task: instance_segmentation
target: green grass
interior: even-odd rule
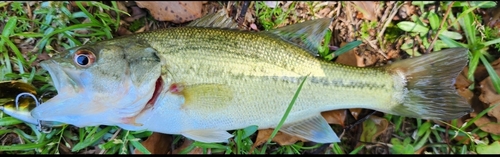
[[[86,2],[87,7],[76,1],[76,7],[81,10],[74,12],[69,11],[66,7],[70,3],[66,1],[35,3],[33,7],[39,7],[32,14],[33,18],[25,12],[26,2],[0,2],[0,7],[10,11],[0,13],[0,20],[4,21],[0,43],[0,81],[19,80],[24,82],[41,84],[37,92],[42,93],[56,90],[48,84],[50,80],[48,74],[44,71],[32,66],[41,52],[47,52],[51,53],[87,43],[113,38],[113,34],[119,27],[119,17],[111,17],[109,13],[128,14],[119,10],[116,3]],[[412,21],[404,21],[397,23],[390,23],[391,29],[399,28],[411,37],[419,37],[423,39],[425,48],[436,51],[442,48],[459,47],[467,47],[471,51],[468,78],[474,82],[473,74],[478,65],[483,64],[492,79],[496,91],[500,91],[500,79],[490,64],[494,57],[487,52],[488,48],[495,48],[500,49],[500,38],[494,35],[494,28],[476,29],[481,18],[473,9],[493,7],[494,3],[488,2],[453,2],[441,2],[439,9],[450,13],[444,17],[432,11],[427,11],[419,17],[412,17]],[[94,153],[113,154],[128,154],[137,149],[146,154],[151,153],[139,143],[153,132],[137,132],[124,130],[114,126],[101,126],[78,128],[67,125],[53,128],[46,132],[38,130],[36,125],[26,124],[19,120],[0,113],[0,137],[9,134],[14,134],[19,137],[20,144],[0,146],[0,152],[8,154],[56,154],[62,151],[61,147],[71,146],[70,152],[77,153],[84,153],[93,147],[98,147],[102,151]],[[434,154],[466,154],[472,152],[482,152],[489,151],[487,145],[497,149],[495,142],[499,140],[500,136],[487,133],[474,126],[474,122],[496,106],[492,106],[485,110],[462,126],[457,126],[456,119],[440,127],[431,121],[420,120],[385,114],[386,118],[394,129],[390,141],[384,144],[388,146],[391,154],[411,154],[420,149],[425,148],[426,152]],[[188,153],[196,148],[201,148],[205,152],[232,154],[250,154],[253,143],[252,138],[257,130],[256,125],[233,131],[234,139],[229,144],[195,142],[180,152],[182,154]],[[252,154],[298,154],[319,148],[321,144],[308,146],[303,142],[298,142],[292,145],[280,146],[270,140],[274,137],[286,118],[302,86],[302,82],[297,91],[282,119],[269,140],[262,146],[253,150]],[[285,22],[288,17],[295,16],[292,9],[284,10],[279,7],[270,8],[260,1],[255,3],[256,16],[261,27],[265,30],[273,29]],[[364,143],[354,148],[344,143],[334,143],[325,152],[332,154],[357,154],[362,152],[366,153],[369,143]],[[336,57],[361,44],[361,41],[354,41],[334,52],[329,50],[330,36],[327,36],[320,49],[320,55],[327,60],[333,60],[332,53]],[[23,52],[16,40],[36,40],[33,52]],[[377,25],[377,23],[364,22],[361,26],[360,38],[367,38],[369,28]],[[471,141],[468,145],[460,142],[449,142],[456,137],[465,137]],[[132,23],[131,31],[140,28],[141,23]],[[403,44],[401,49],[408,50],[415,45]],[[429,3],[413,2],[413,5],[423,7]],[[174,143],[179,142],[182,136],[176,134]],[[400,36],[387,32],[386,37]],[[435,44],[428,42],[428,36],[430,41],[437,37]],[[289,8],[294,8],[298,2],[293,2]],[[451,11],[448,7],[462,11],[457,12]],[[458,35],[463,35],[464,39],[459,39]],[[453,22],[447,24],[446,19]],[[462,34],[455,30],[463,30]],[[307,3],[311,9],[312,3]],[[485,34],[486,38],[481,37]],[[431,32],[430,36],[426,35]]]

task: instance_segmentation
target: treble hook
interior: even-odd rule
[[[22,96],[26,95],[30,96],[35,102],[37,108],[40,104],[37,98],[33,94],[26,92],[23,93],[21,93],[16,96],[15,103],[16,110],[19,110],[19,98]],[[38,131],[42,131],[42,129],[41,120],[37,120],[38,122],[37,127]]]

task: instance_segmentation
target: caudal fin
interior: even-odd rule
[[[466,100],[458,94],[454,86],[456,78],[466,65],[468,60],[468,49],[464,48],[452,48],[444,50],[397,62],[385,67],[388,71],[405,81],[403,90],[404,96],[401,104],[391,109],[393,113],[410,117],[426,119],[448,120],[460,118],[473,110]]]

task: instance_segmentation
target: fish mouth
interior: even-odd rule
[[[72,76],[68,72],[68,70],[63,69],[56,61],[52,60],[41,61],[40,65],[42,68],[47,70],[52,79],[53,85],[56,89],[58,92],[63,91],[63,88],[71,87],[75,90],[76,90],[81,87],[81,83],[80,82],[76,82],[74,78],[77,78]]]
[[[40,62],[40,66],[44,69],[47,70],[52,80],[52,85],[55,87],[58,94],[47,101],[36,107],[31,111],[31,116],[38,120],[46,121],[68,123],[64,120],[62,120],[57,116],[64,115],[74,113],[78,113],[78,108],[71,108],[70,109],[71,105],[63,105],[74,103],[70,100],[75,98],[82,89],[82,85],[80,80],[75,77],[77,70],[75,69],[69,69],[65,68],[59,63],[52,59],[51,59]],[[61,102],[57,104],[64,104],[62,105],[56,105],[51,102]],[[46,114],[49,113],[57,113],[57,115],[53,114]],[[69,72],[72,70],[74,72]]]

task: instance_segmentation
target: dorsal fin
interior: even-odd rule
[[[238,24],[231,19],[228,15],[226,10],[221,8],[218,12],[209,14],[202,17],[193,21],[186,26],[191,27],[205,27],[222,28],[238,29]]]
[[[311,55],[318,56],[318,48],[328,29],[328,28],[333,20],[333,18],[323,18],[319,19],[307,21],[271,30],[262,32],[265,33],[269,32],[279,36],[283,39],[296,44],[310,51]]]

